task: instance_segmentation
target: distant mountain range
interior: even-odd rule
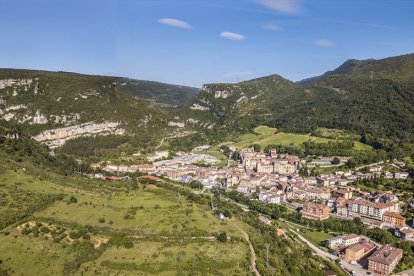
[[[267,125],[294,132],[310,132],[318,127],[345,129],[361,134],[365,133],[400,143],[414,143],[414,54],[377,60],[349,60],[337,68],[322,75],[295,83],[278,75],[274,75],[234,84],[206,84],[201,91],[195,88],[115,77],[95,76],[72,73],[6,69],[0,69],[0,116],[9,125],[14,123],[29,134],[36,135],[42,134],[45,140],[57,129],[82,126],[86,132],[75,133],[68,144],[81,149],[92,143],[96,137],[105,136],[105,140],[94,144],[111,144],[113,148],[125,144],[154,147],[164,137],[178,136],[187,132],[220,133],[220,139],[250,131],[258,125]],[[65,130],[58,135],[65,135],[73,129]],[[93,136],[84,135],[88,130],[94,132]]]

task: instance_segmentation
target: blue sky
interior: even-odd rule
[[[202,83],[221,82],[235,82],[276,73],[294,81],[317,75],[334,68],[350,58],[364,59],[371,58],[381,58],[414,52],[414,1],[405,0],[182,0],[0,0],[0,67],[71,71],[83,73],[121,76],[201,87]]]

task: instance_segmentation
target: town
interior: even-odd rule
[[[207,152],[212,146],[206,145],[192,151],[201,153],[189,153],[179,152],[172,156],[168,150],[147,154],[142,164],[126,165],[117,165],[105,162],[92,164],[93,168],[99,171],[89,176],[114,181],[130,180],[121,174],[138,172],[158,181],[160,176],[180,183],[198,182],[202,191],[218,188],[228,191],[236,191],[247,198],[267,204],[280,205],[300,213],[303,218],[320,221],[333,217],[342,220],[353,220],[357,218],[370,228],[385,228],[401,240],[414,241],[414,231],[411,221],[409,226],[403,214],[405,209],[414,205],[414,202],[401,202],[398,195],[390,191],[385,192],[381,191],[369,192],[354,185],[355,181],[382,178],[406,181],[409,177],[409,173],[404,171],[405,164],[400,161],[390,161],[388,165],[382,162],[361,167],[354,171],[341,169],[350,158],[345,156],[322,157],[305,160],[295,155],[281,154],[275,148],[265,152],[251,147],[238,149],[230,145],[220,149],[228,155],[227,165],[220,167],[216,165],[221,161]],[[381,245],[365,237],[351,233],[326,240],[326,248],[345,265],[348,271],[355,275],[370,273],[388,275],[392,272],[402,257],[402,250],[387,244]],[[333,168],[332,173],[312,175],[308,172],[313,168]],[[261,222],[270,224],[272,220],[261,216]],[[393,173],[384,168],[394,167]],[[222,213],[220,219],[225,219]],[[108,173],[113,175],[108,177]]]

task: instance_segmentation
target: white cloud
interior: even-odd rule
[[[188,23],[184,21],[172,18],[160,18],[162,19],[158,19],[158,21],[159,23],[173,27],[185,29],[192,29],[193,27]]]
[[[291,14],[297,14],[301,13],[301,10],[299,5],[300,1],[301,0],[256,0],[258,3],[266,7],[279,12]]]
[[[250,71],[241,71],[239,72],[231,72],[223,74],[222,78],[223,77],[225,79],[230,79],[246,77],[254,74],[254,72]]]
[[[316,46],[323,47],[331,47],[335,45],[335,44],[332,40],[324,39],[318,39],[320,40],[315,40],[314,43]]]
[[[245,38],[245,36],[243,35],[231,32],[221,32],[220,35],[220,37],[227,39],[238,41],[244,40]]]
[[[261,27],[264,29],[270,31],[275,31],[273,32],[281,31],[282,29],[282,27],[278,25],[273,23],[268,23],[270,24],[266,24]]]

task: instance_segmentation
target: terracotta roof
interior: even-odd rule
[[[364,250],[364,253],[368,253],[369,252],[375,248],[375,245],[372,243],[371,243],[364,241],[360,241],[359,243],[352,245],[351,246],[347,248],[347,250],[351,250],[355,252],[357,252],[361,250]]]
[[[356,200],[350,200],[347,202],[354,204],[362,205],[371,207],[380,208],[386,208],[392,206],[393,206],[397,203],[390,202],[386,203],[378,202],[372,202],[365,200],[358,199]]]
[[[384,213],[383,216],[395,217],[396,218],[404,220],[405,218],[398,213],[396,212],[390,212],[388,211]]]
[[[345,250],[349,251],[348,250],[356,252],[358,252],[362,250],[364,250],[364,246],[360,245],[362,244],[357,243],[357,244],[352,245]]]
[[[159,178],[151,175],[146,175],[148,176],[142,176],[138,178],[141,179],[147,179],[152,180],[157,182],[161,182],[163,180]]]
[[[343,236],[344,241],[345,240],[352,239],[359,237],[358,235],[354,234],[351,234]]]
[[[396,248],[389,245],[384,245],[379,249],[370,257],[369,256],[369,261],[372,261],[383,264],[388,265],[392,263],[401,255],[402,255],[402,249]]]

